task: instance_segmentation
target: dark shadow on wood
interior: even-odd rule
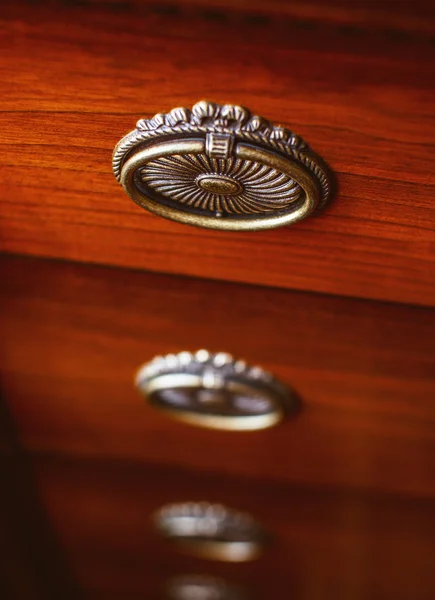
[[[0,596],[5,600],[78,600],[82,596],[69,571],[55,535],[51,527],[37,494],[30,461],[19,443],[18,436],[4,399],[0,395],[0,578]]]

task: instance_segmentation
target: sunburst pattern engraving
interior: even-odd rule
[[[153,159],[141,169],[140,174],[142,181],[164,197],[192,208],[213,212],[218,216],[225,215],[248,215],[282,210],[300,198],[302,190],[298,183],[283,173],[272,167],[256,162],[233,157],[226,159],[215,158],[203,154],[193,154],[175,155]]]

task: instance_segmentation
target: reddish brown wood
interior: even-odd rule
[[[356,26],[371,29],[383,29],[389,31],[416,31],[433,33],[435,11],[431,0],[396,0],[393,11],[390,0],[333,0],[327,3],[322,0],[306,0],[302,3],[295,0],[226,0],[170,0],[157,2],[155,0],[71,0],[70,4],[75,4],[88,7],[94,5],[100,9],[108,6],[117,11],[140,10],[148,13],[153,12],[167,15],[190,12],[194,14],[200,14],[203,19],[225,20],[230,10],[232,15],[237,12],[249,21],[256,23],[286,18],[296,19],[308,25],[318,22],[345,26]],[[44,4],[63,8],[63,0],[44,0]]]
[[[181,0],[184,6],[206,6],[212,15],[210,8],[221,9],[237,8],[243,10],[277,18],[289,17],[303,20],[307,22],[322,22],[346,25],[354,25],[367,28],[385,28],[391,30],[406,30],[434,32],[434,25],[433,20],[435,12],[431,0],[400,0],[394,3],[394,11],[390,0],[335,0],[328,2],[321,0],[307,0],[302,3],[296,0],[241,0]],[[143,0],[136,0],[142,4]]]
[[[95,460],[35,458],[35,471],[39,492],[76,576],[89,600],[126,597],[136,600],[143,598],[158,598],[167,578],[176,574],[201,572],[222,576],[255,591],[254,599],[261,600],[284,596],[302,600],[328,598],[371,600],[431,600],[435,592],[435,573],[433,567],[435,548],[435,509],[433,501],[287,486],[240,478],[195,475],[187,471],[126,462]],[[218,501],[253,514],[273,535],[273,541],[259,561],[243,564],[219,564],[183,556],[154,533],[149,516],[163,504],[188,500]]]
[[[7,283],[1,292],[1,379],[5,397],[15,418],[23,444],[30,451],[42,450],[90,456],[117,457],[184,466],[207,472],[226,472],[283,481],[397,491],[434,496],[435,448],[435,312],[428,309],[231,284],[37,260],[3,258],[1,280]],[[203,430],[173,422],[147,406],[134,389],[133,378],[138,365],[158,354],[203,348],[228,351],[271,370],[298,392],[304,405],[300,415],[278,427],[261,432],[234,433]]]
[[[248,9],[212,12],[193,6],[134,4],[64,6],[14,2],[2,7],[0,61],[2,80],[0,127],[2,147],[0,172],[3,188],[0,229],[2,247],[7,251],[120,265],[160,271],[428,305],[435,305],[434,155],[433,86],[434,45],[429,33],[434,21],[425,3],[418,3],[404,26],[410,5],[398,4],[389,27],[385,3],[378,9],[338,2],[327,8],[317,0],[298,10],[293,2],[283,17],[249,19]],[[110,157],[114,143],[142,117],[180,105],[189,106],[201,98],[244,104],[272,120],[294,128],[326,159],[338,176],[339,192],[331,206],[322,214],[290,228],[258,233],[224,233],[190,228],[152,216],[131,203],[111,174]],[[272,13],[281,5],[274,2]]]

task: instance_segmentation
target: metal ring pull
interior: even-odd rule
[[[162,535],[177,544],[188,553],[203,558],[228,562],[243,562],[255,559],[261,554],[266,541],[265,531],[247,514],[236,512],[219,504],[199,503],[190,502],[181,504],[173,504],[162,507],[153,518],[157,529]]]
[[[222,579],[206,576],[192,575],[194,576],[183,576],[172,579],[167,586],[167,596],[168,600],[246,600],[245,594],[237,587],[231,585]]]
[[[199,426],[216,429],[243,431],[263,429],[277,424],[287,415],[297,410],[298,402],[295,394],[273,377],[270,373],[259,367],[248,366],[245,361],[235,359],[229,354],[221,352],[212,354],[204,349],[195,353],[185,352],[155,358],[140,368],[136,378],[136,386],[147,398],[151,405],[177,420]]]
[[[325,164],[305,143],[301,138],[285,128],[277,126],[239,106],[216,104],[202,100],[190,109],[175,108],[167,114],[157,114],[151,119],[139,119],[136,129],[123,138],[116,146],[113,155],[113,169],[116,177],[130,197],[143,208],[172,220],[208,228],[234,230],[254,230],[278,227],[303,219],[326,204],[331,194],[331,176]]]

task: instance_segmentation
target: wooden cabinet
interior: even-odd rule
[[[149,2],[67,5],[55,11],[50,3],[20,4],[2,8],[4,34],[0,59],[4,69],[1,126],[5,150],[0,165],[6,198],[0,211],[4,247],[7,251],[266,285],[434,306],[435,302],[433,254],[434,243],[433,110],[433,42],[428,27],[427,14],[414,3],[408,12],[416,19],[411,30],[405,19],[391,29],[397,18],[386,1],[386,13],[369,9],[361,16],[349,0],[341,5],[338,19],[315,17],[333,11],[314,5],[312,19],[296,8],[283,9],[283,17],[258,8],[231,10],[218,6],[210,12],[194,3],[173,4],[170,11]],[[111,152],[118,141],[139,119],[180,106],[190,107],[201,98],[245,105],[256,113],[296,131],[328,162],[337,177],[337,196],[325,212],[288,229],[240,234],[188,228],[151,216],[129,202],[111,174]]]
[[[435,411],[432,401],[435,381],[435,314],[431,309],[154,274],[108,268],[5,257],[1,274],[8,284],[3,291],[2,347],[3,387],[10,409],[20,426],[21,439],[31,451],[119,458],[168,464],[210,472],[224,472],[285,482],[357,487],[430,496],[435,493],[433,477],[435,466],[433,426]],[[204,430],[176,423],[147,406],[133,385],[137,367],[157,354],[197,349],[206,345],[213,351],[225,350],[267,368],[297,392],[303,405],[299,414],[270,430],[238,433]]]
[[[279,595],[296,599],[427,600],[434,597],[435,437],[435,250],[433,86],[435,14],[430,2],[350,1],[267,2],[179,0],[166,4],[145,1],[29,2],[22,0],[0,8],[2,90],[0,120],[2,201],[0,205],[0,381],[4,413],[1,420],[0,461],[6,489],[0,501],[4,538],[0,545],[7,584],[5,598],[14,600],[127,598],[158,597],[169,576],[206,571],[257,591],[258,600]],[[300,134],[329,163],[337,183],[333,200],[324,211],[290,227],[260,232],[226,232],[195,228],[164,220],[143,210],[129,200],[111,173],[112,147],[141,118],[204,99],[243,105]],[[136,369],[155,355],[205,348],[226,352],[268,369],[297,393],[302,410],[275,428],[254,432],[211,431],[177,423],[152,409],[133,387]],[[255,515],[272,534],[273,542],[259,561],[242,565],[216,564],[183,556],[160,539],[150,525],[150,514],[162,504],[190,500],[221,502]]]
[[[317,598],[322,595],[340,597],[395,598],[406,600],[411,596],[429,600],[435,580],[433,570],[434,528],[432,500],[409,496],[372,494],[368,492],[299,486],[205,473],[195,473],[166,466],[145,466],[137,462],[121,463],[112,460],[45,457],[36,462],[35,471],[44,503],[50,512],[53,526],[67,552],[70,568],[78,580],[86,585],[90,598],[159,596],[164,581],[176,575],[199,572],[211,573],[254,590],[259,598],[282,594],[283,589],[301,599]],[[273,537],[270,545],[257,561],[243,564],[214,563],[178,553],[154,532],[148,516],[169,500],[204,499],[204,495],[233,507],[249,511],[257,516]]]

